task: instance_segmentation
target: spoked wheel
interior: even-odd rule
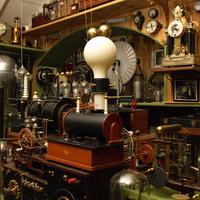
[[[21,143],[22,147],[29,147],[29,148],[33,147],[33,145],[36,139],[34,134],[32,133],[30,129],[26,128],[25,128],[21,129],[21,130],[19,134],[19,142]]]

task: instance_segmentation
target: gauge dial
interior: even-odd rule
[[[154,18],[156,18],[158,16],[159,12],[156,8],[151,8],[148,13],[149,17]]]
[[[147,33],[152,34],[158,33],[161,28],[162,28],[162,24],[161,24],[156,20],[152,20],[148,21],[146,25],[146,29]]]
[[[184,30],[184,26],[181,21],[177,20],[175,20],[171,22],[168,27],[168,34],[172,37],[178,37],[183,34]]]
[[[136,25],[139,30],[141,30],[144,22],[145,21],[145,17],[143,16],[141,11],[138,11],[136,15],[133,16],[133,21]]]
[[[137,14],[134,18],[134,23],[137,24],[140,22],[140,18]]]

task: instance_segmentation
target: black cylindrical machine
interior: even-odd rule
[[[77,113],[73,111],[70,111],[64,116],[63,121],[63,127],[64,131],[68,134],[69,138],[72,137],[84,137],[84,136],[97,138],[99,141],[111,143],[121,140],[120,139],[122,127],[122,121],[120,117],[117,113],[101,114],[103,113]]]
[[[62,118],[62,113],[65,112],[66,112],[73,107],[75,107],[75,103],[71,100],[62,98],[64,99],[58,100],[50,100],[38,101],[34,101],[29,105],[28,110],[28,115],[32,117],[36,117],[38,118],[45,119],[49,120],[47,130],[48,128],[48,133],[62,133],[62,128],[61,124]]]

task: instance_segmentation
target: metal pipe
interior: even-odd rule
[[[4,88],[2,87],[0,87],[0,114],[1,112],[0,117],[0,138],[4,138]]]

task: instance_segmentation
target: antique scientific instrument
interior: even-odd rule
[[[199,183],[199,168],[198,158],[199,160],[198,151],[198,145],[199,145],[197,137],[196,137],[190,133],[191,129],[189,128],[184,128],[180,123],[175,123],[175,119],[178,122],[177,118],[172,119],[168,118],[170,124],[161,125],[157,127],[157,138],[153,141],[153,145],[158,163],[159,163],[168,175],[168,185],[177,190],[185,192],[186,191],[192,195],[193,195],[195,190],[200,190]]]
[[[11,37],[12,43],[15,44],[20,44],[20,34],[21,36],[20,32],[21,34],[19,23],[19,17],[15,17],[15,25],[13,29],[12,27]]]
[[[130,169],[126,170],[124,169],[116,174],[112,177],[110,186],[111,194],[111,200],[125,200],[130,198],[130,190],[131,192],[131,199],[135,199],[139,200],[146,199],[149,192],[149,183],[147,177],[142,173]],[[146,195],[142,194],[146,191]]]
[[[197,28],[192,20],[192,19],[187,12],[182,6],[176,6],[172,11],[174,19],[169,25],[167,29],[167,43],[166,54],[163,59],[162,66],[173,66],[194,65],[199,65],[199,61],[200,62],[196,46],[197,40],[196,38]]]
[[[118,41],[114,42],[115,45],[117,49],[117,55],[115,63],[110,67],[109,68],[107,72],[107,77],[109,78],[110,82],[113,86],[113,88],[117,90],[117,94],[118,96],[122,93],[123,89],[123,85],[127,84],[133,76],[136,70],[137,66],[136,52],[135,51],[131,44],[130,44],[122,38]]]
[[[84,50],[85,61],[91,66],[94,74],[94,79],[92,91],[94,98],[94,108],[82,108],[80,105],[80,95],[75,99],[74,97],[58,96],[51,98],[39,98],[36,93],[30,101],[29,96],[29,90],[25,87],[28,83],[27,75],[22,68],[16,72],[24,72],[19,74],[26,78],[26,83],[22,91],[19,104],[26,103],[25,114],[20,127],[9,126],[9,136],[13,139],[10,143],[13,148],[13,161],[4,165],[4,172],[5,181],[3,187],[5,198],[9,200],[26,199],[32,200],[37,199],[45,200],[66,199],[72,200],[76,199],[99,200],[107,200],[109,197],[109,186],[110,178],[123,167],[124,161],[123,138],[121,137],[122,129],[122,120],[119,114],[115,112],[109,112],[107,102],[107,94],[109,90],[109,80],[107,77],[107,69],[113,64],[116,59],[116,46],[109,38],[102,36],[106,31],[101,27],[99,31],[100,36],[95,37],[88,41]],[[48,69],[42,68],[37,72],[37,79],[42,83],[47,83],[52,74]],[[82,89],[85,89],[85,82],[82,81]],[[77,100],[77,104],[73,103]]]
[[[123,141],[121,140],[122,122],[120,116],[116,113],[108,113],[106,100],[105,96],[109,88],[109,81],[106,77],[107,70],[116,59],[116,48],[113,42],[108,37],[98,36],[91,39],[86,45],[84,51],[84,55],[86,62],[92,67],[94,74],[94,85],[93,89],[94,97],[94,112],[79,113],[79,109],[69,111],[65,113],[62,121],[64,129],[64,133],[67,135],[67,139],[52,137],[48,139],[48,148],[46,156],[46,159],[55,161],[75,167],[87,170],[92,171],[118,166],[123,163]],[[54,151],[55,147],[58,151]],[[76,157],[78,153],[79,158]]]

